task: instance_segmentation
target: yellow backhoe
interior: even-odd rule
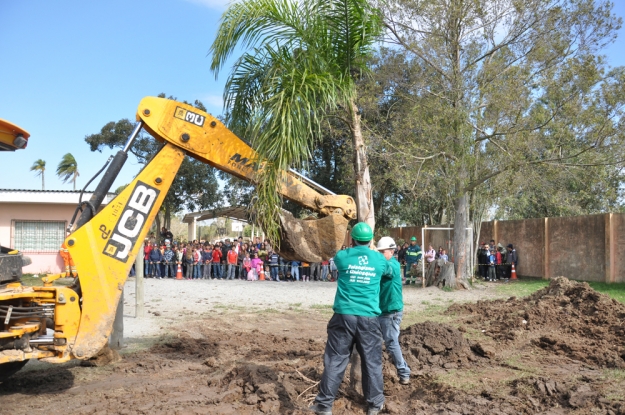
[[[80,215],[71,228],[65,243],[74,261],[79,276],[72,287],[53,286],[53,282],[66,274],[54,274],[43,277],[43,287],[25,287],[15,278],[0,282],[0,381],[18,370],[30,359],[40,359],[47,362],[60,363],[75,359],[87,359],[98,353],[107,343],[124,283],[142,243],[186,155],[252,183],[256,182],[258,156],[253,149],[236,136],[217,119],[191,106],[164,98],[146,97],[140,102],[137,113],[137,125],[124,148],[116,154],[89,201],[82,202]],[[298,220],[285,213],[282,218],[281,256],[315,263],[333,256],[343,243],[348,222],[356,217],[356,206],[352,197],[334,194],[292,171],[284,171],[279,191],[285,197],[317,213],[318,220]],[[101,204],[126,160],[133,141],[142,128],[164,145],[132,182],[116,197],[100,210]]]

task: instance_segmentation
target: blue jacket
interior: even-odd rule
[[[166,249],[163,253],[162,256],[164,261],[169,262],[173,262],[174,258],[174,253],[171,249],[169,250]]]
[[[149,261],[152,262],[161,262],[163,258],[161,252],[160,253],[160,249],[157,248],[150,250]]]

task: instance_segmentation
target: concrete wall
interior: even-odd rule
[[[524,220],[504,221],[493,221],[493,236],[497,243],[501,243],[504,247],[509,244],[513,244],[517,252],[518,260],[517,275],[531,277],[542,277],[544,272],[543,266],[544,248],[544,219],[528,219]]]
[[[608,213],[604,214],[569,217],[483,222],[478,242],[487,242],[492,239],[505,246],[510,243],[514,244],[519,260],[517,271],[518,276],[550,278],[560,276],[578,280],[609,282],[625,282],[625,214]],[[431,242],[436,249],[446,237],[448,231],[427,231],[426,236],[426,244]],[[401,228],[391,229],[391,236],[402,234]],[[421,233],[412,227],[409,232]]]
[[[544,275],[548,278],[558,276],[571,276],[576,279],[581,279],[587,281],[605,281],[606,270],[605,265],[605,254],[606,250],[605,243],[605,214],[588,216],[557,218],[547,218],[547,241],[546,246],[548,259]]]

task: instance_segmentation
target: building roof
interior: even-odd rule
[[[185,223],[191,223],[195,220],[196,221],[200,221],[217,218],[223,217],[240,220],[241,221],[248,222],[249,218],[249,215],[246,207],[227,207],[216,209],[197,212],[190,213],[184,216],[182,221]]]
[[[76,205],[79,201],[81,191],[57,190],[42,190],[20,189],[0,189],[0,203],[27,203],[50,204],[69,204]],[[106,205],[116,196],[114,193],[108,193],[101,204]],[[91,191],[84,191],[82,199],[84,201],[89,200],[94,193]]]

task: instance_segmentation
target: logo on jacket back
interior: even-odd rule
[[[106,255],[125,263],[133,246],[134,246],[159,195],[160,191],[140,181],[138,181],[115,227],[113,232],[106,245],[103,252]]]

